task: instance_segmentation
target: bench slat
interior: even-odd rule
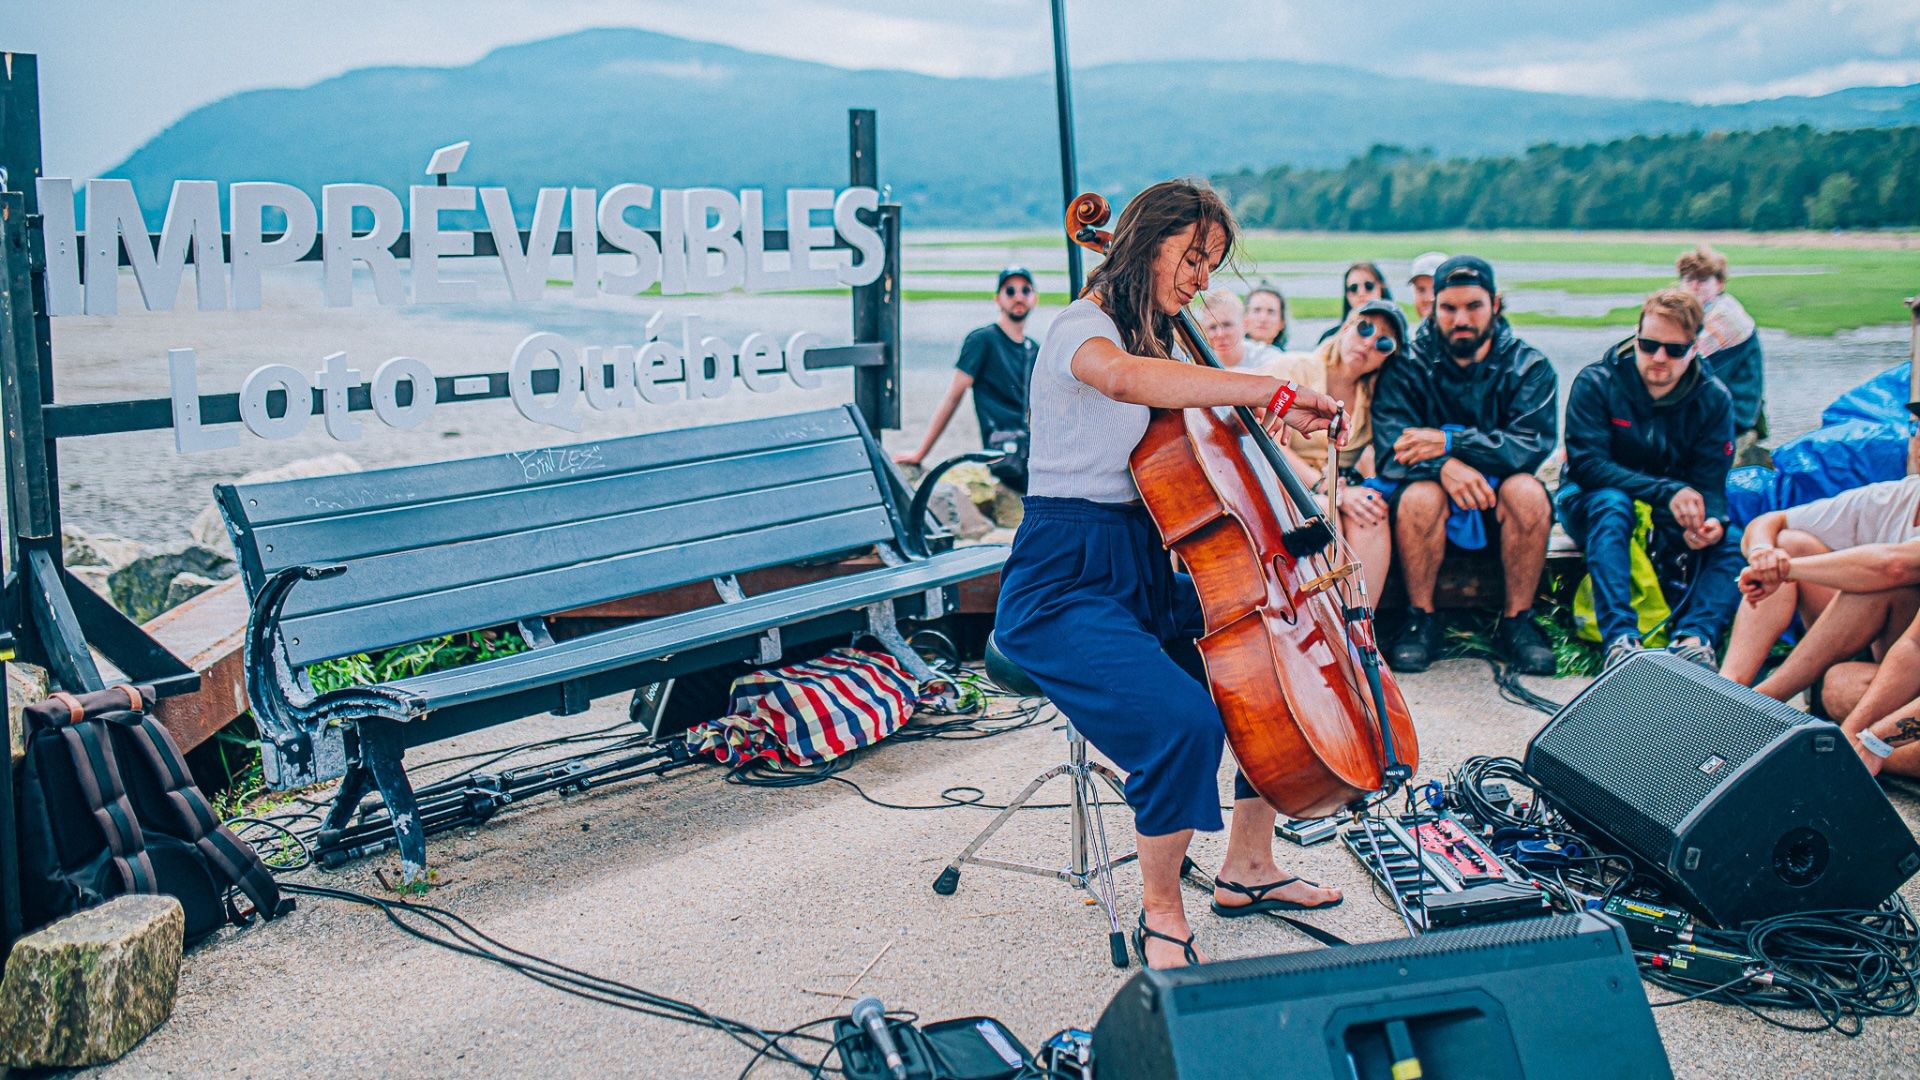
[[[893,539],[892,519],[884,508],[873,506],[718,539],[693,547],[652,549],[601,560],[586,567],[564,567],[494,582],[394,600],[332,613],[282,618],[281,627],[291,662],[302,665],[340,656],[396,646],[444,634],[484,628],[640,593],[635,582],[690,581],[828,555]],[[294,591],[291,600],[298,602],[301,590],[323,583],[309,581]]]
[[[256,527],[253,538],[263,576],[289,566],[346,562],[413,549],[526,532],[590,517],[602,518],[745,491],[762,491],[818,478],[862,474],[872,483],[872,466],[863,443],[856,437],[806,446],[742,454],[728,458],[590,475],[578,479],[486,493],[455,491],[415,504]]]
[[[661,432],[535,450],[245,486],[219,485],[233,491],[231,510],[252,528],[295,521],[331,518],[344,513],[394,508],[445,497],[450,492],[474,495],[570,481],[598,474],[610,474],[861,437],[857,426],[846,407],[772,418]]]
[[[642,660],[760,633],[769,628],[965,580],[994,571],[1004,562],[1008,548],[1001,545],[976,545],[942,553],[922,561],[809,584],[749,598],[741,603],[700,609],[587,635],[535,652],[523,653],[461,668],[397,681],[393,685],[424,698],[430,710],[501,696],[566,679],[585,678]]]
[[[606,588],[595,579],[619,573],[630,593],[648,592],[690,581],[669,561],[654,568],[662,577],[636,575],[632,565],[618,570],[600,565],[622,556],[671,547],[689,550],[713,541],[793,522],[879,505],[879,495],[871,472],[856,474],[562,524],[473,541],[420,548],[354,562],[338,577],[307,583],[289,597],[283,618],[292,619],[462,588],[511,588],[524,576],[575,567],[578,571],[550,579],[550,604],[557,610],[575,606],[574,595],[596,595]],[[874,542],[875,536],[857,530],[829,543],[846,549]]]

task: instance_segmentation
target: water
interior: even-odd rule
[[[309,372],[330,352],[343,350],[364,374],[395,354],[419,357],[439,374],[505,370],[516,343],[537,329],[564,333],[583,346],[638,342],[648,317],[660,311],[675,328],[682,314],[704,319],[704,330],[736,343],[756,329],[783,340],[797,330],[812,330],[830,345],[850,340],[849,302],[838,296],[730,296],[577,300],[557,286],[536,304],[510,304],[501,283],[481,270],[484,291],[501,299],[484,305],[381,308],[367,297],[350,309],[321,308],[316,266],[280,270],[267,278],[263,311],[198,312],[186,288],[174,313],[145,313],[129,278],[123,279],[122,316],[75,316],[55,320],[55,380],[62,403],[167,396],[166,349],[192,346],[198,353],[202,393],[234,392],[247,372],[265,363],[286,363]],[[441,407],[424,429],[396,432],[365,417],[363,438],[346,444],[329,438],[317,417],[297,438],[269,442],[244,433],[238,448],[178,455],[167,431],[67,440],[61,445],[61,487],[66,519],[77,527],[165,544],[183,539],[186,527],[209,503],[212,484],[291,460],[345,451],[368,468],[514,450],[836,405],[851,399],[851,375],[827,371],[822,388],[753,395],[736,383],[723,398],[610,413],[585,412],[578,434],[530,423],[504,401]],[[1881,326],[1821,339],[1763,331],[1768,377],[1768,411],[1775,445],[1816,426],[1819,411],[1839,393],[1908,358],[1907,328]],[[993,319],[992,276],[953,274],[947,279],[979,291],[979,300],[908,302],[903,315],[903,431],[884,433],[889,448],[915,446],[950,379],[959,344],[968,331]],[[908,247],[908,278],[1026,262],[1041,276],[1041,289],[1065,289],[1064,257],[1058,249]],[[1525,327],[1520,333],[1550,356],[1564,388],[1576,372],[1629,332],[1616,329]],[[1545,262],[1500,268],[1506,280],[1655,272],[1656,268]],[[1341,264],[1290,264],[1261,268],[1296,282],[1295,295],[1335,295]],[[979,445],[971,409],[960,409],[934,455],[940,457]],[[1296,345],[1313,343],[1328,320],[1297,319],[1292,338]],[[1031,319],[1030,332],[1043,338],[1058,307],[1042,307]],[[1628,301],[1603,297],[1603,310]]]

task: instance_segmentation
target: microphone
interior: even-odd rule
[[[855,1002],[850,1011],[851,1021],[864,1030],[882,1056],[887,1067],[896,1080],[909,1080],[909,1074],[897,1045],[892,1036],[886,1020],[884,1006],[876,996],[868,995]]]

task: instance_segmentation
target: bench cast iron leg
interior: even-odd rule
[[[388,720],[362,719],[357,723],[360,763],[370,772],[388,811],[400,856],[402,884],[412,884],[423,876],[425,869],[424,832],[419,818],[415,796],[402,764],[403,743],[396,723]]]
[[[321,838],[323,846],[330,843],[329,834],[336,834],[348,826],[368,790],[370,777],[364,766],[357,760],[349,764],[333,802],[321,826]]]

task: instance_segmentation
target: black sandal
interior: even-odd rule
[[[1212,902],[1212,911],[1220,917],[1233,918],[1268,912],[1305,911],[1322,910],[1339,906],[1344,900],[1344,896],[1328,902],[1310,905],[1279,899],[1267,899],[1267,893],[1300,881],[1319,889],[1322,885],[1299,877],[1290,877],[1279,881],[1262,885],[1248,886],[1222,879],[1215,879],[1216,888],[1250,897],[1251,903],[1237,906],[1223,906],[1217,899]]]
[[[1189,965],[1197,965],[1202,962],[1194,947],[1195,936],[1182,939],[1153,930],[1147,926],[1145,911],[1140,913],[1138,926],[1132,937],[1133,946],[1143,969],[1153,969],[1147,958],[1145,943],[1148,938],[1160,939],[1180,946],[1184,951],[1185,959]]]

